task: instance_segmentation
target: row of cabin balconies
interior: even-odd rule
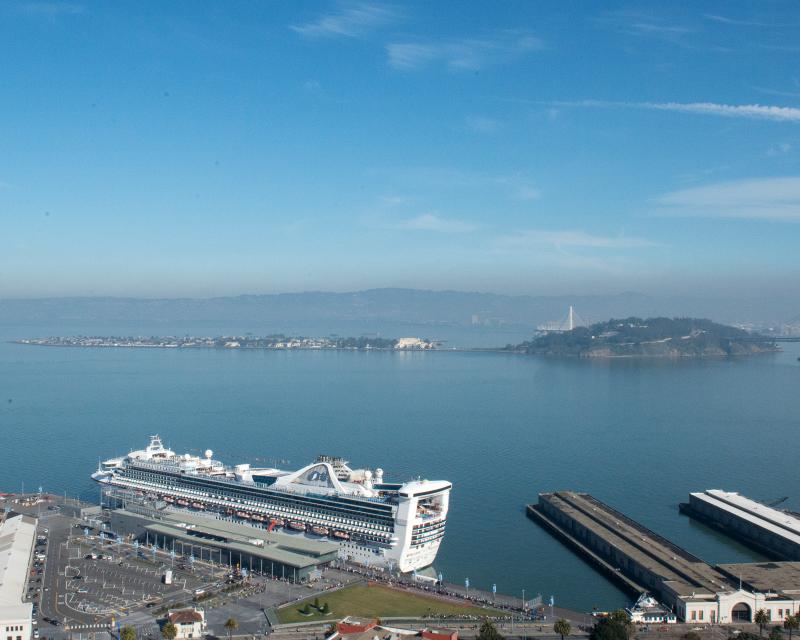
[[[181,487],[180,491],[187,491],[199,498],[208,495],[215,495],[213,494],[209,494],[208,491],[190,489]],[[274,491],[279,491],[291,495],[298,495],[298,493],[286,488],[280,488],[272,486],[269,490]],[[243,498],[230,498],[231,500],[235,500],[243,504],[249,504],[257,506],[257,502]],[[379,528],[381,528],[387,531],[391,531],[393,527],[388,527],[384,525],[375,525]],[[130,479],[130,475],[126,475],[124,479]],[[367,498],[368,501],[375,501],[377,500]],[[230,481],[235,483],[237,481]],[[137,479],[141,481],[145,480]]]
[[[370,537],[385,543],[396,544],[399,538],[390,534],[394,531],[391,527],[380,525],[363,526],[363,521],[355,520],[321,514],[310,514],[298,508],[292,508],[276,505],[272,507],[266,507],[253,501],[235,498],[224,498],[195,490],[181,488],[169,487],[168,490],[176,496],[208,503],[227,508],[236,508],[256,512],[271,517],[300,519],[308,524],[340,528],[350,533],[356,533]],[[165,486],[148,481],[126,477],[125,482],[142,491],[165,492]]]

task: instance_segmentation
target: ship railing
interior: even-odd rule
[[[134,468],[143,468],[158,471],[182,472],[186,473],[187,469],[178,464],[167,462],[153,463],[137,460],[127,463]],[[330,495],[335,495],[340,497],[355,498],[362,500],[379,504],[391,504],[397,502],[389,497],[375,497],[361,496],[357,494],[338,491],[334,490],[331,494],[317,494],[327,498]],[[310,491],[303,491],[295,490],[289,487],[277,486],[273,484],[262,488],[272,491],[277,491],[293,495],[301,495],[314,494]],[[232,478],[218,476],[209,474],[208,477],[216,482],[222,482],[238,486],[243,485],[242,481]],[[262,486],[254,482],[249,486]],[[196,475],[201,476],[205,474],[193,473],[189,475]],[[197,469],[192,469],[192,471],[197,471]]]
[[[232,505],[230,501],[210,497],[198,491],[184,488],[169,488],[177,497],[191,499],[196,498],[223,506],[236,506],[243,509],[256,509],[269,516],[288,518],[296,518],[317,524],[333,526],[367,535],[372,535],[387,538],[392,535],[393,529],[385,525],[376,525],[372,527],[365,527],[354,520],[339,519],[335,516],[324,516],[316,514],[311,514],[289,507],[265,507],[253,501],[238,502],[237,505]],[[131,491],[137,489],[163,492],[165,488],[145,481],[126,478],[125,481],[132,485],[132,489],[127,487],[123,490]],[[116,490],[123,489],[117,485]]]

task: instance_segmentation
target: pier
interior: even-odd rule
[[[714,528],[775,560],[785,560],[796,561],[800,560],[800,518],[793,514],[773,508],[736,493],[719,490],[690,493],[689,502],[680,504],[681,512]]]
[[[632,594],[648,591],[681,619],[693,623],[726,623],[751,622],[755,611],[766,609],[773,620],[780,620],[800,609],[796,579],[800,577],[800,566],[795,563],[771,563],[767,565],[742,565],[742,571],[751,578],[739,584],[737,565],[712,566],[704,561],[586,493],[560,491],[539,494],[538,502],[527,506],[527,515],[580,554],[589,562]]]

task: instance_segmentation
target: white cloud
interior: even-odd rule
[[[779,144],[774,145],[768,148],[766,154],[769,157],[774,157],[783,156],[789,154],[792,150],[793,146],[789,143],[784,142]]]
[[[82,5],[66,2],[36,1],[30,1],[28,2],[22,2],[14,5],[17,11],[31,15],[36,15],[43,16],[51,20],[64,15],[77,15],[85,12],[85,7]]]
[[[498,246],[505,248],[532,249],[541,248],[552,248],[560,250],[581,248],[588,249],[634,249],[654,246],[656,244],[644,238],[631,236],[603,236],[595,235],[579,230],[527,230],[513,235],[500,236],[497,241]]]
[[[496,119],[480,116],[467,116],[465,119],[465,125],[467,129],[475,133],[492,133],[496,132],[502,128],[502,124]]]
[[[543,43],[540,39],[526,32],[512,31],[504,31],[487,37],[438,41],[389,43],[386,47],[389,65],[398,70],[412,70],[435,64],[441,64],[452,70],[473,71],[513,60],[527,53],[543,49]]]
[[[402,221],[397,227],[398,229],[429,231],[452,234],[463,233],[467,233],[478,229],[477,225],[461,220],[450,218],[444,218],[434,214],[429,213],[420,215],[416,217]]]
[[[522,200],[529,200],[527,201],[538,199],[541,195],[541,191],[533,187],[523,185],[518,188],[517,193],[517,197]]]
[[[384,5],[365,3],[341,3],[337,11],[320,17],[313,21],[297,25],[290,25],[290,29],[305,37],[312,38],[341,37],[355,38],[363,35],[370,31],[384,26],[394,21],[397,17],[396,11],[392,8]]]
[[[751,219],[800,220],[800,177],[783,177],[781,178],[762,178],[725,182],[668,193],[657,200],[658,214],[685,217],[734,218]]]
[[[784,23],[772,22],[767,22],[755,20],[740,20],[716,14],[704,14],[704,18],[719,23],[735,26],[755,27],[764,28],[791,28],[799,26],[797,22],[788,22]]]
[[[556,106],[571,107],[604,108],[624,108],[666,111],[737,118],[756,119],[789,122],[800,122],[800,108],[763,105],[756,104],[746,105],[730,105],[707,102],[686,103],[670,102],[661,103],[651,102],[629,102],[594,100],[585,100],[570,102],[559,102],[549,103]]]

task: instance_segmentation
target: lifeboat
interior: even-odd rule
[[[312,526],[311,530],[315,535],[322,536],[328,536],[329,534],[329,530],[327,527],[321,526]]]
[[[252,520],[258,522],[264,522],[265,520],[266,519],[262,516],[258,514],[253,514],[251,517]]]
[[[175,501],[175,499],[171,496],[164,496],[164,501],[168,503],[174,503]]]
[[[192,508],[200,510],[203,510],[204,508],[203,504],[199,502],[195,502],[191,504]]]
[[[301,531],[305,531],[307,526],[303,523],[298,521],[292,521],[290,522],[289,523],[289,527],[294,530]]]
[[[237,517],[245,519],[250,519],[250,514],[246,512],[240,511],[236,513]]]
[[[346,532],[337,530],[332,533],[333,537],[342,540],[348,540],[350,539],[350,535]]]
[[[144,494],[144,492],[140,490],[138,490],[135,492],[136,496],[143,496]]]
[[[188,506],[189,504],[190,503],[186,500],[181,498],[177,500],[177,504],[180,506]]]

